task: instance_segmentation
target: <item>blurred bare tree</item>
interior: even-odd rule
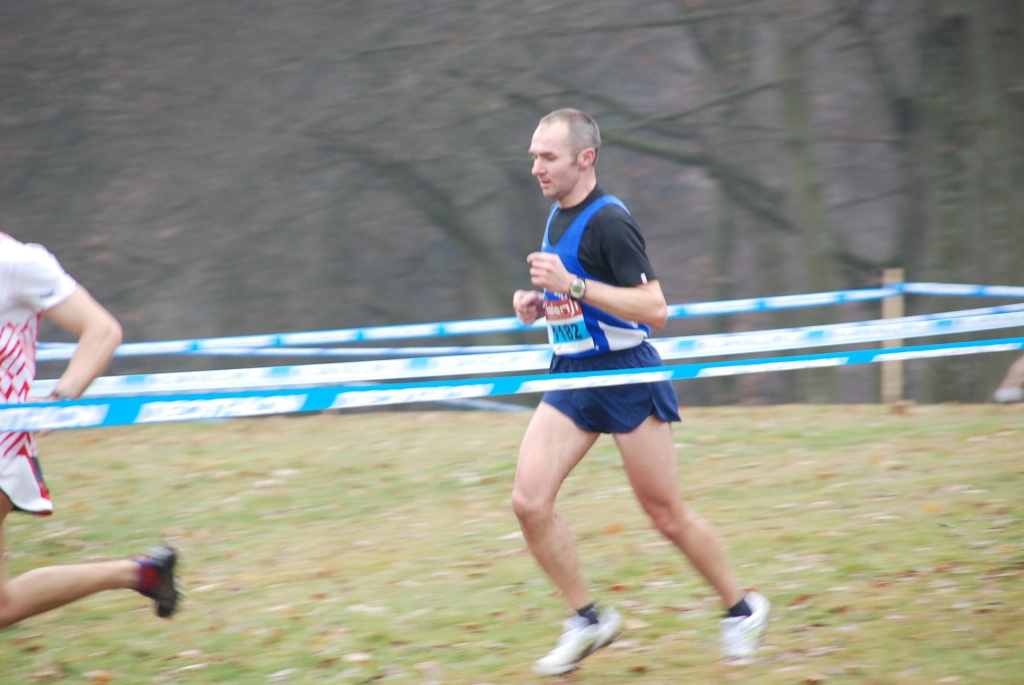
[[[524,256],[538,245],[546,206],[529,174],[528,141],[539,116],[561,105],[588,109],[601,121],[606,140],[598,176],[638,216],[669,300],[679,302],[875,286],[884,267],[903,266],[909,280],[1021,284],[1024,204],[1024,2],[1018,0],[518,0],[256,1],[243,12],[225,0],[154,2],[43,0],[0,5],[0,154],[0,230],[49,245],[72,272],[120,316],[132,341],[511,315],[510,291],[527,284]],[[834,371],[684,383],[683,402],[873,401],[877,369],[851,367]],[[921,400],[985,399],[1009,360],[994,356],[908,364],[908,393]],[[875,318],[878,305],[677,322],[673,335]],[[912,302],[922,312],[976,303],[935,299]],[[138,371],[170,363],[137,359],[119,368]]]

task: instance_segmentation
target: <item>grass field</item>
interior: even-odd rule
[[[518,445],[529,414],[407,412],[274,418],[61,432],[42,438],[43,464],[58,510],[49,520],[13,515],[8,519],[9,573],[16,574],[39,565],[120,558],[165,538],[180,546],[189,596],[181,614],[167,622],[154,617],[150,603],[131,592],[106,592],[2,631],[0,683],[242,684],[373,683],[466,685],[538,683],[529,665],[554,645],[565,609],[526,551],[508,501]],[[718,663],[718,602],[680,556],[652,530],[630,494],[611,439],[603,438],[567,482],[559,506],[576,534],[585,569],[597,593],[624,613],[628,628],[620,642],[594,655],[574,675],[546,682],[597,685],[669,683],[1020,685],[1024,674],[1024,406],[912,406],[902,413],[880,405],[685,409],[676,430],[683,490],[690,504],[717,525],[743,582],[773,600],[773,621],[757,663],[740,667]]]

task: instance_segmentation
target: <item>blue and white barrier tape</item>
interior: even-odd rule
[[[543,321],[525,327],[514,317],[498,318],[275,334],[267,334],[122,344],[117,351],[117,357],[171,354],[225,354],[229,351],[336,344],[526,331],[543,329]],[[699,316],[722,315],[828,305],[881,299],[906,293],[924,295],[998,297],[1024,297],[1024,287],[929,283],[901,283],[879,288],[850,290],[670,305],[667,312],[670,319]],[[73,343],[42,343],[39,350],[38,362],[68,360],[74,348]]]
[[[101,377],[95,380],[87,392],[87,397],[162,392],[192,392],[238,390],[258,388],[319,385],[401,379],[519,372],[548,368],[551,356],[550,348],[545,344],[515,352],[282,366]],[[1018,304],[917,316],[821,326],[658,339],[651,341],[665,361],[694,358],[875,342],[906,338],[947,335],[1024,326],[1024,304]],[[35,394],[47,394],[57,384],[54,378],[34,383]]]
[[[85,399],[71,402],[0,406],[0,431],[51,430],[244,417],[426,402],[543,392],[547,390],[618,385],[630,383],[699,378],[792,370],[1019,350],[1024,349],[1024,337],[1016,338],[850,352],[680,365],[589,374],[572,374],[520,376],[347,387],[343,386],[265,390],[261,391]]]
[[[518,332],[544,329],[543,320],[527,326],[514,317],[341,329],[320,331],[207,338],[123,344],[118,350],[118,356],[132,356],[210,352],[226,348],[260,348],[351,343],[480,334]],[[672,305],[668,306],[668,318],[732,314],[747,312],[830,305],[846,302],[880,299],[900,295],[898,290],[889,287],[881,288],[802,294]],[[73,343],[48,343],[40,345],[39,361],[64,360],[57,351],[73,349]]]
[[[882,288],[851,290],[739,299],[698,303],[669,305],[668,310],[670,319],[685,317],[720,315],[832,305],[844,303],[881,299],[900,295],[899,291],[893,288]]]
[[[421,355],[464,355],[507,352],[529,352],[549,349],[550,345],[546,343],[525,344],[453,346],[419,346],[336,348],[282,347],[225,347],[198,351],[194,350],[186,354],[210,356],[296,357],[413,357]],[[790,331],[796,330],[825,331],[832,329],[839,330],[846,327],[879,326],[879,331],[886,326],[898,327],[906,323],[933,320],[942,320],[955,317],[975,317],[984,315],[1024,311],[1024,304],[1006,305],[855,323],[816,326],[803,329],[784,329]],[[719,334],[659,339],[660,344],[665,345],[672,341],[705,340],[711,341],[732,336],[752,336],[765,335],[767,340],[779,331],[766,330],[741,334]],[[864,337],[860,334],[855,334],[856,342],[890,339],[890,336],[879,333],[877,337]],[[74,350],[74,344],[62,344],[68,346],[60,349]],[[760,348],[749,348],[737,351],[760,351]],[[986,330],[989,326],[982,326],[972,330]],[[811,334],[806,341],[811,342],[816,335]],[[935,335],[953,330],[935,331]],[[784,347],[772,347],[764,349],[787,349]],[[904,337],[910,337],[914,335],[908,332]],[[932,333],[917,333],[916,335],[927,335]],[[56,344],[50,343],[52,349]],[[1005,324],[1004,327],[1016,324]]]
[[[230,348],[264,348],[369,342],[385,340],[396,340],[507,332],[517,332],[545,329],[543,320],[527,327],[514,317],[373,327],[304,332],[133,343],[122,344],[117,350],[116,356],[125,357],[173,354],[211,353]],[[47,343],[40,346],[37,361],[57,361],[69,359],[74,347],[74,343]]]
[[[948,296],[997,297],[1014,298],[1024,298],[1024,287],[1018,286],[997,286],[917,282],[907,282],[892,285],[886,287],[895,288],[904,293],[919,295]]]

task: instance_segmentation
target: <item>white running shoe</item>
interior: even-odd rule
[[[614,608],[605,608],[599,615],[599,623],[591,624],[584,618],[575,614],[564,622],[562,634],[553,650],[533,664],[533,672],[539,675],[552,676],[567,673],[577,668],[582,660],[597,650],[610,644],[620,635],[623,623],[621,615]]]
[[[765,597],[755,592],[750,592],[743,597],[753,612],[750,616],[742,617],[730,617],[720,620],[720,633],[722,656],[730,660],[746,660],[754,656],[758,648],[769,621],[770,603]]]
[[[993,395],[993,401],[1000,403],[1014,403],[1024,401],[1024,389],[1019,387],[997,389]]]

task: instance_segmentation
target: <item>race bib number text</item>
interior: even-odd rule
[[[549,300],[545,302],[545,312],[550,343],[556,355],[577,353],[594,349],[596,344],[588,331],[585,324],[582,308],[579,302],[567,297],[556,300]]]

